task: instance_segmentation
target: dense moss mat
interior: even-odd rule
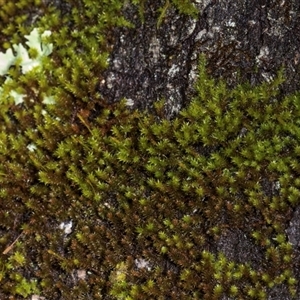
[[[113,42],[109,34],[114,26],[131,26],[130,21],[121,17],[121,2],[69,1],[68,17],[60,18],[60,10],[54,6],[48,16],[39,21],[40,28],[52,30],[53,53],[43,60],[43,69],[35,69],[24,76],[17,64],[7,72],[12,81],[4,84],[1,96],[0,127],[0,233],[0,266],[0,298],[22,299],[38,293],[47,299],[220,299],[225,295],[238,299],[267,299],[268,293],[284,284],[292,297],[297,294],[297,268],[296,249],[288,240],[286,230],[293,211],[299,204],[300,94],[278,96],[279,87],[283,80],[281,74],[274,81],[255,87],[245,84],[229,90],[223,82],[217,82],[206,74],[204,58],[200,59],[196,95],[179,115],[170,120],[165,117],[164,100],[155,104],[155,113],[127,109],[125,100],[118,104],[107,104],[96,91]],[[234,259],[219,250],[220,243],[229,231],[238,231],[246,237],[249,248],[242,258]],[[14,89],[26,95],[23,102],[16,105],[10,93]],[[55,97],[55,104],[42,103],[45,95]]]

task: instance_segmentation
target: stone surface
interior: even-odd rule
[[[195,2],[200,12],[197,19],[178,14],[175,9],[169,9],[161,24],[157,27],[158,8],[162,6],[162,1],[148,2],[144,11],[145,21],[141,22],[138,10],[132,6],[126,6],[124,12],[128,19],[134,24],[134,28],[119,28],[115,30],[115,42],[110,61],[110,65],[105,75],[105,80],[100,83],[99,91],[110,101],[117,101],[123,97],[131,99],[137,108],[149,108],[154,101],[163,98],[167,100],[167,115],[171,116],[177,113],[190,99],[193,94],[193,86],[196,75],[198,57],[202,52],[206,55],[208,62],[208,69],[213,76],[225,78],[229,85],[233,86],[242,81],[247,81],[254,85],[274,78],[281,67],[285,67],[286,82],[282,88],[283,93],[288,93],[299,89],[299,52],[300,40],[296,37],[300,27],[299,16],[300,7],[297,1],[261,1],[257,0],[251,1],[204,0]]]

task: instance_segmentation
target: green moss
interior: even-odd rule
[[[105,102],[97,92],[96,87],[106,66],[112,43],[110,31],[114,26],[131,26],[130,22],[122,17],[120,1],[81,1],[72,3],[69,17],[62,18],[54,7],[39,21],[40,29],[50,29],[53,33],[49,39],[53,46],[53,53],[43,60],[43,68],[23,74],[17,64],[8,71],[12,81],[4,84],[1,96],[0,127],[0,200],[1,255],[0,264],[1,297],[16,295],[27,297],[36,292],[50,299],[66,298],[77,299],[164,299],[170,297],[185,299],[219,299],[224,295],[241,299],[266,299],[268,290],[277,285],[285,284],[295,296],[297,282],[293,273],[293,246],[288,242],[283,224],[287,223],[289,211],[299,204],[299,93],[279,98],[278,91],[283,79],[281,74],[272,82],[255,87],[245,84],[229,90],[223,81],[217,82],[207,75],[204,58],[200,59],[198,80],[195,86],[197,93],[184,110],[172,120],[163,119],[164,101],[155,104],[156,114],[128,109],[125,101],[113,105]],[[230,261],[224,254],[209,251],[209,245],[216,242],[230,228],[239,228],[260,248],[262,262],[260,270],[251,262]],[[15,103],[10,94],[12,90],[25,94],[23,103]],[[265,193],[263,180],[277,186],[276,193]],[[63,232],[59,225],[70,220],[74,222],[70,233]],[[188,6],[172,1],[180,12],[189,13]],[[20,6],[4,5],[12,16]],[[78,269],[88,273],[84,279],[76,279]],[[45,95],[53,97],[55,103],[44,103]],[[147,266],[137,267],[137,259],[143,259]],[[13,38],[9,43],[14,44],[18,40]]]
[[[181,14],[189,15],[190,16],[194,18],[196,18],[198,14],[198,10],[194,4],[189,0],[164,0],[160,8],[158,9],[157,28],[159,28],[167,13],[169,9],[174,8]],[[144,22],[144,8],[147,3],[148,5],[147,1],[143,0],[131,0],[130,2],[138,7],[139,14],[142,21]]]

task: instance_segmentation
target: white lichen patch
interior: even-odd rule
[[[45,96],[42,102],[47,105],[55,104],[55,100],[53,96]]]
[[[35,294],[33,296],[32,294],[31,300],[46,300],[46,298]]]
[[[42,70],[42,58],[51,54],[54,46],[50,43],[46,43],[42,40],[47,37],[51,35],[51,31],[45,31],[44,33],[40,34],[37,28],[34,28],[29,35],[25,35],[27,48],[21,44],[15,44],[11,47],[14,49],[7,49],[5,53],[0,53],[0,76],[7,76],[5,81],[0,88],[0,95],[4,93],[6,87],[12,80],[7,74],[11,66],[20,66],[23,74],[27,73],[34,69]],[[25,94],[20,93],[20,91],[12,90],[9,93],[9,95],[13,100],[16,105],[23,103],[24,101]],[[53,97],[49,96],[45,96],[43,102],[45,104],[52,104],[55,102]],[[29,52],[30,50],[34,50],[35,54],[34,57],[30,57]],[[38,91],[34,89],[31,90],[37,95]],[[29,100],[33,103],[33,98]]]
[[[72,228],[73,224],[72,220],[68,222],[63,222],[59,225],[59,229],[63,230],[66,235],[70,234],[72,232]]]
[[[130,99],[126,99],[126,104],[128,107],[132,107],[134,105],[134,101],[133,100],[129,98]]]
[[[85,280],[87,275],[87,274],[86,270],[82,269],[78,270],[77,271],[77,275],[78,279],[83,280]]]
[[[37,54],[35,58],[30,57],[27,49],[21,44],[14,44],[13,47],[15,54],[13,53],[12,49],[8,49],[5,53],[0,53],[0,74],[1,76],[5,75],[8,71],[10,67],[18,62],[22,69],[22,73],[24,74],[32,70],[33,68],[40,67],[42,57],[47,56],[51,54],[53,49],[53,45],[51,44],[43,43],[42,39],[51,35],[51,31],[46,31],[40,35],[36,27],[29,35],[24,35],[28,42],[25,42],[29,49],[35,50]]]
[[[13,65],[14,62],[16,58],[15,57],[12,51],[12,49],[7,49],[5,53],[0,53],[0,75],[2,76],[6,74],[11,65]]]
[[[147,269],[149,272],[151,269],[149,261],[146,260],[142,258],[138,258],[140,259],[135,259],[135,264],[137,268],[142,269]]]
[[[27,149],[31,152],[34,152],[36,149],[36,145],[32,143],[27,145]]]
[[[13,90],[10,92],[10,96],[14,99],[15,105],[16,105],[20,104],[24,102],[24,97],[26,96],[25,94],[21,94]]]

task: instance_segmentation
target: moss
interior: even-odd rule
[[[293,261],[294,249],[286,237],[285,228],[290,212],[299,202],[298,158],[299,154],[299,94],[278,97],[279,86],[284,81],[280,73],[274,81],[254,87],[244,84],[232,89],[227,88],[224,82],[218,82],[207,76],[204,59],[200,59],[198,80],[195,87],[197,93],[188,106],[171,120],[164,119],[164,101],[156,103],[156,113],[127,109],[125,100],[117,104],[108,104],[97,92],[97,85],[106,66],[109,52],[113,44],[109,34],[114,26],[131,26],[130,22],[121,16],[122,2],[70,1],[70,16],[60,19],[57,7],[40,21],[40,28],[53,31],[49,41],[53,44],[53,53],[43,61],[43,69],[35,69],[24,75],[17,64],[8,71],[13,81],[4,85],[1,100],[0,169],[1,287],[1,298],[9,295],[26,297],[36,292],[50,299],[167,299],[219,299],[225,295],[242,299],[266,299],[269,290],[275,286],[285,284],[294,296],[296,292],[297,282],[295,278]],[[259,247],[262,257],[260,269],[245,258],[245,262],[232,261],[213,246],[229,228],[238,228]],[[18,89],[25,95],[23,103],[15,104],[9,93]],[[67,232],[59,225],[70,221],[72,229]],[[43,103],[44,95],[54,97],[55,103]],[[79,278],[77,270],[86,270],[86,278]],[[275,187],[271,192],[265,189],[266,182]],[[185,12],[174,0],[180,11]],[[137,262],[143,260],[144,266]]]

